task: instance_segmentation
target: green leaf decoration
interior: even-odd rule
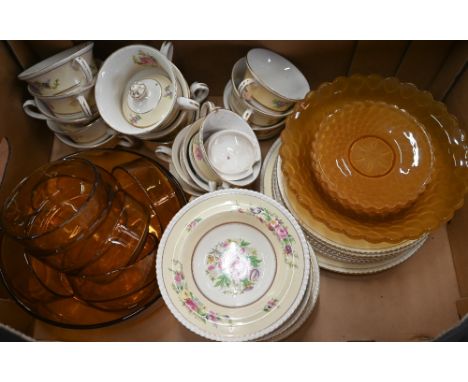
[[[240,243],[240,246],[243,247],[248,247],[250,244],[250,242],[248,242],[242,239]]]

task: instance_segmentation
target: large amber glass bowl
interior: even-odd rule
[[[432,145],[423,125],[405,111],[387,103],[370,101],[356,101],[347,104],[324,119],[318,128],[312,147],[312,165],[316,178],[324,190],[335,200],[344,207],[357,213],[381,217],[401,210],[411,205],[425,189],[430,180],[433,163]]]
[[[322,84],[318,89],[309,93],[304,101],[296,105],[294,112],[287,120],[286,127],[281,136],[283,142],[281,147],[282,167],[288,192],[294,193],[299,203],[310,211],[312,215],[335,231],[343,233],[353,238],[364,239],[371,242],[389,242],[394,243],[417,238],[424,234],[433,230],[453,216],[455,210],[463,205],[464,196],[468,188],[468,147],[465,132],[459,126],[457,119],[449,113],[443,103],[435,101],[429,92],[420,90],[412,84],[402,83],[397,78],[385,78],[375,75],[367,76],[356,75],[349,77],[340,77],[331,83]],[[424,181],[427,172],[421,175],[421,180],[417,182],[423,189],[417,187],[412,191],[416,198],[407,198],[411,205],[402,204],[400,212],[377,218],[368,214],[352,213],[336,204],[336,198],[323,183],[323,178],[314,171],[313,152],[316,137],[324,120],[337,112],[358,102],[371,102],[395,108],[414,119],[416,124],[421,126],[428,138],[428,143],[433,157],[429,181]],[[343,200],[348,200],[352,194],[340,183],[338,192],[347,194]],[[389,183],[388,190],[399,193],[398,187]],[[364,171],[380,171],[380,168],[367,168],[362,164]],[[334,145],[332,134],[328,136],[329,144]],[[361,199],[357,206],[368,204]],[[386,158],[381,158],[385,165]]]

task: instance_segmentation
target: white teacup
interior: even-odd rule
[[[43,96],[34,92],[29,86],[28,88],[29,92],[37,99],[47,106],[54,116],[60,118],[64,117],[73,118],[90,118],[96,113],[96,106],[94,96],[94,82],[79,89],[73,91],[64,95],[48,96]]]
[[[246,57],[247,66],[244,75],[244,80],[239,84],[238,89],[239,93],[246,99],[254,99],[271,110],[280,111],[284,111],[289,109],[293,106],[295,102],[302,100],[310,90],[310,87],[307,80],[297,67],[288,60],[281,56],[269,50],[257,48],[249,51]]]
[[[84,126],[69,124],[64,124],[49,120],[47,122],[48,127],[55,133],[68,136],[72,140],[76,143],[80,144],[84,144],[92,142],[98,141],[105,136],[111,133],[114,133],[114,131],[108,127],[105,123],[102,118],[99,118]]]
[[[229,110],[216,108],[211,102],[207,102],[202,106],[201,115],[204,118],[199,130],[199,138],[200,146],[205,152],[210,136],[223,131],[229,131],[233,134],[239,133],[248,138],[255,153],[260,153],[260,148],[257,137],[245,120],[235,113]],[[253,182],[259,176],[261,165],[261,159],[254,162],[252,172],[248,171],[249,176],[243,177],[244,174],[237,177],[230,174],[225,174],[218,170],[216,171],[222,180],[236,186],[243,187]],[[209,155],[206,155],[211,166],[216,169],[213,162],[210,160]],[[239,168],[239,174],[246,170]]]
[[[18,78],[27,82],[36,94],[46,96],[50,96],[64,94],[90,84],[93,82],[93,74],[96,70],[96,66],[93,57],[93,47],[94,43],[88,42],[73,47],[48,58],[36,64],[19,74]]]
[[[205,143],[209,161],[219,175],[230,181],[243,179],[254,173],[254,164],[261,160],[261,154],[257,139],[253,139],[249,134],[234,130],[219,131],[211,135]]]
[[[74,124],[82,125],[87,124],[98,117],[99,115],[97,111],[93,113],[91,117],[80,115],[69,115],[55,116],[48,108],[43,102],[36,98],[24,102],[23,107],[26,114],[33,118],[43,120],[50,120],[55,121],[59,123]]]
[[[120,146],[126,148],[130,148],[134,146],[136,142],[133,138],[126,136],[119,135],[119,134],[112,130],[110,132],[108,131],[105,136],[97,140],[91,142],[83,143],[79,143],[75,142],[67,136],[62,134],[54,133],[58,140],[68,146],[79,149],[88,149],[101,148],[105,147],[108,148],[112,148],[116,146]]]
[[[163,47],[161,52],[154,48],[143,45],[131,45],[114,52],[103,64],[98,74],[95,91],[97,106],[102,117],[112,128],[121,133],[136,136],[143,136],[163,129],[168,126],[174,121],[181,110],[198,111],[200,106],[199,101],[185,96],[177,77],[175,67],[168,59],[171,55],[170,45],[166,43]],[[154,77],[159,75],[166,78],[159,81]],[[165,81],[167,85],[161,86],[159,86]],[[126,106],[125,115],[122,111]],[[160,101],[164,97],[164,102]]]

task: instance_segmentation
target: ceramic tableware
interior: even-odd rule
[[[249,121],[250,126],[259,140],[265,140],[270,139],[278,135],[282,131],[285,126],[285,119],[283,119],[279,122],[270,126],[259,126]],[[233,111],[239,114],[232,106],[230,100],[231,92],[233,88],[231,82],[228,82],[224,90],[223,97],[223,104],[225,109]]]
[[[218,185],[217,181],[206,179],[200,174],[196,172],[195,167],[194,167],[190,158],[190,148],[189,146],[191,138],[195,135],[198,134],[203,124],[204,119],[199,119],[192,124],[185,134],[181,147],[180,155],[181,159],[181,163],[185,168],[190,177],[195,184],[202,189],[209,192],[213,191],[217,189]]]
[[[139,139],[164,141],[174,139],[178,131],[195,120],[197,111],[181,110],[174,121],[167,126],[163,126],[160,130],[152,131],[147,133],[137,134],[136,135]],[[204,84],[195,82],[189,87],[185,79],[179,69],[174,64],[173,67],[177,81],[182,91],[183,97],[192,98],[198,102],[202,102],[208,95],[208,87]]]
[[[256,48],[249,51],[246,57],[246,61],[247,67],[244,75],[244,79],[238,86],[239,93],[246,99],[253,98],[263,105],[270,109],[278,111],[284,111],[292,107],[294,103],[303,99],[310,90],[307,80],[297,67],[288,60],[274,52],[264,49]]]
[[[183,92],[176,78],[172,63],[158,50],[148,46],[140,45],[131,45],[116,51],[104,62],[97,76],[96,89],[96,102],[100,113],[103,118],[113,129],[125,134],[136,135],[149,133],[168,125],[175,120],[179,111],[184,109],[195,111],[199,110],[199,102],[183,96]],[[124,108],[122,113],[122,104]]]
[[[27,115],[33,118],[48,121],[46,120],[51,120],[60,123],[81,125],[90,123],[91,121],[96,119],[100,114],[95,110],[91,117],[78,114],[79,115],[62,115],[58,116],[54,115],[52,111],[39,99],[35,98],[35,99],[25,101],[23,105],[23,109]]]
[[[198,195],[203,193],[203,188],[199,187],[191,178],[182,161],[182,154],[183,156],[182,146],[185,136],[191,128],[191,124],[182,129],[177,135],[171,148],[163,145],[158,145],[154,150],[155,155],[160,159],[173,166],[173,173],[177,173],[178,177],[182,179],[182,184],[188,185],[188,187],[183,188],[194,192],[187,192],[192,195]]]
[[[206,142],[210,136],[218,132],[223,131],[239,132],[246,135],[254,148],[255,153],[259,152],[259,143],[254,133],[244,119],[231,111],[223,109],[215,109],[208,113],[202,120],[201,125],[198,132],[202,150],[206,149]],[[219,172],[218,175],[227,182],[238,187],[242,187],[252,183],[259,175],[261,167],[261,162],[257,161],[254,165],[252,174],[242,179],[229,179]],[[242,171],[243,169],[238,170]]]
[[[92,142],[97,141],[106,136],[109,132],[113,132],[105,123],[102,119],[103,118],[99,118],[84,126],[69,124],[59,123],[51,120],[47,120],[47,125],[49,129],[56,133],[68,136],[72,140],[76,143],[80,144],[84,144]]]
[[[173,219],[164,234],[158,249],[157,264],[157,280],[165,302],[178,320],[192,331],[209,339],[238,341],[259,339],[273,332],[289,319],[301,304],[309,282],[310,262],[310,253],[300,228],[286,209],[270,198],[256,192],[245,190],[223,190],[201,196],[184,207]]]
[[[270,126],[279,122],[293,112],[291,108],[285,111],[277,111],[269,109],[257,101],[253,98],[247,99],[243,98],[238,89],[239,85],[242,83],[247,65],[246,64],[246,59],[242,58],[235,63],[232,70],[231,79],[226,85],[229,101],[232,106],[233,110],[251,123],[260,126]]]
[[[102,147],[112,147],[119,146],[123,147],[128,148],[135,146],[136,142],[132,137],[117,134],[114,130],[108,129],[105,135],[96,140],[84,143],[78,143],[71,139],[68,135],[59,133],[55,133],[56,138],[66,145],[72,147],[79,149],[92,149]]]
[[[48,58],[36,64],[19,74],[18,78],[27,82],[35,93],[44,96],[53,96],[68,93],[90,85],[93,81],[93,72],[97,70],[93,57],[93,47],[94,43],[88,42],[73,47]]]
[[[226,130],[219,131],[209,136],[205,144],[207,149],[208,159],[218,173],[225,177],[227,177],[231,180],[242,179],[252,174],[254,165],[261,160],[261,155],[257,140],[253,141],[251,136],[239,131]]]
[[[96,111],[96,107],[94,97],[94,83],[92,83],[62,95],[48,96],[43,96],[36,93],[29,86],[28,91],[36,98],[43,102],[56,117],[60,117],[65,116],[74,118],[87,117],[92,117]]]
[[[211,165],[208,159],[206,152],[199,139],[199,134],[195,133],[192,137],[189,142],[189,148],[188,146],[190,160],[193,167],[196,172],[204,179],[208,181],[222,182],[220,177],[216,171]]]

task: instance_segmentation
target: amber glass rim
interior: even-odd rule
[[[53,162],[45,164],[37,169],[31,174],[23,178],[17,186],[13,189],[4,203],[1,216],[1,222],[5,232],[9,231],[4,227],[6,226],[4,218],[5,211],[8,209],[8,206],[12,201],[13,196],[26,184],[33,174],[44,170],[55,165],[57,165],[64,161],[78,160],[83,162],[87,165],[90,166],[95,176],[92,188],[83,204],[78,209],[75,213],[63,222],[49,230],[35,235],[13,235],[11,236],[18,240],[35,240],[50,234],[62,228],[71,221],[86,208],[89,203],[96,193],[97,188],[101,183],[103,181],[96,166],[88,160],[83,158],[68,158],[66,157]]]

